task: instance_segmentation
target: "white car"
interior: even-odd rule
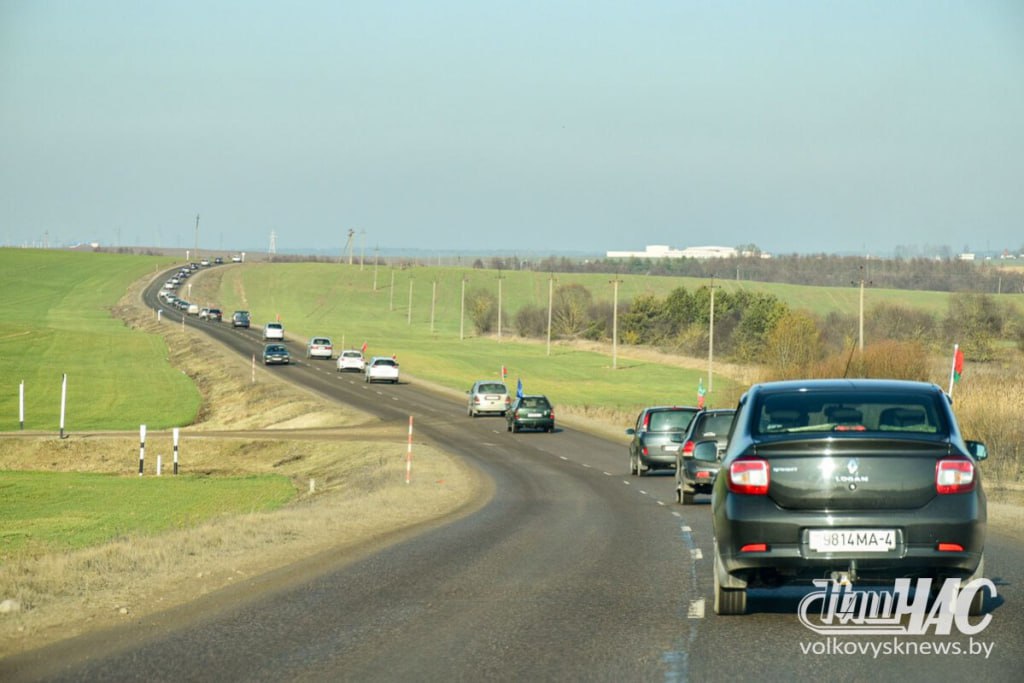
[[[284,328],[282,324],[278,322],[271,322],[266,324],[265,325],[263,331],[263,340],[268,340],[273,339],[284,341]]]
[[[340,352],[337,361],[337,371],[342,372],[352,370],[359,372],[364,372],[366,364],[362,352],[358,350],[347,349]]]
[[[333,356],[333,346],[330,338],[322,337],[312,337],[307,344],[306,356],[311,359],[316,358],[324,358],[330,360]]]
[[[386,357],[373,357],[366,365],[364,378],[366,383],[371,383],[377,381],[398,383],[399,379],[399,364],[394,358]]]

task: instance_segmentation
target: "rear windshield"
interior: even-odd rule
[[[520,405],[525,408],[544,409],[549,408],[549,404],[547,399],[543,397],[524,397]]]
[[[718,436],[727,436],[733,419],[733,414],[710,415],[695,428],[694,439],[714,438]]]
[[[478,391],[480,393],[492,393],[503,394],[507,393],[507,389],[505,385],[498,383],[479,384]]]
[[[684,431],[689,428],[691,422],[695,415],[695,412],[682,410],[658,410],[650,413],[647,427],[649,431],[658,432],[663,432]]]
[[[870,393],[864,392],[845,394],[836,392],[822,393],[793,393],[765,396],[757,410],[758,421],[755,433],[764,434],[828,431],[879,432],[896,432],[926,434],[948,434],[948,429],[944,415],[935,404],[935,398],[930,395],[898,394],[887,392]]]

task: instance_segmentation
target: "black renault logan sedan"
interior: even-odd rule
[[[712,495],[714,539],[714,607],[717,614],[744,614],[748,587],[773,587],[792,582],[828,579],[849,585],[862,580],[890,581],[897,578],[982,579],[987,507],[977,462],[986,457],[985,445],[962,438],[947,395],[934,384],[891,380],[809,380],[756,384],[741,397]],[[973,615],[982,612],[984,595],[978,590],[970,607]]]

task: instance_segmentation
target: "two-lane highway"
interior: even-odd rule
[[[255,581],[249,594],[213,612],[194,607],[34,654],[12,675],[59,680],[349,680],[672,681],[695,680],[1018,680],[1024,649],[1020,603],[1024,552],[1019,541],[991,533],[986,563],[1001,595],[991,603],[992,623],[972,640],[957,632],[902,640],[968,646],[974,641],[992,646],[988,654],[882,653],[883,638],[851,636],[835,643],[807,629],[797,618],[797,603],[805,591],[753,592],[746,617],[716,617],[711,610],[711,528],[706,497],[692,507],[675,504],[672,475],[629,477],[625,446],[565,427],[554,434],[508,434],[501,418],[467,418],[464,405],[411,383],[367,386],[360,376],[335,373],[332,364],[315,361],[277,370],[323,394],[390,420],[416,419],[417,432],[481,470],[494,482],[494,498],[477,512],[356,559],[342,558],[317,574],[271,590]],[[199,325],[248,359],[262,344],[257,330],[239,331],[215,323]]]

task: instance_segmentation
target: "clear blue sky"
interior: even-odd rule
[[[280,250],[322,247],[339,251],[350,228],[367,246],[455,250],[589,251],[754,243],[769,252],[892,252],[899,245],[979,250],[1024,249],[1024,3],[1019,0],[665,2],[455,2],[210,2],[0,0],[0,246],[97,240],[108,245],[192,246],[198,213],[201,248],[266,250],[273,230]]]

